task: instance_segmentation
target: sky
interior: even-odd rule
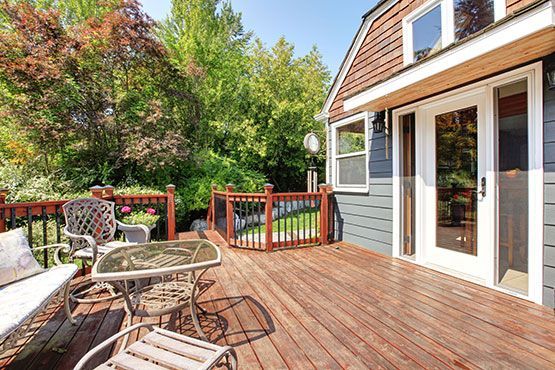
[[[361,23],[362,15],[376,4],[378,0],[230,0],[235,11],[242,13],[243,23],[246,30],[252,30],[266,45],[271,46],[282,36],[295,45],[296,56],[302,56],[309,52],[313,45],[317,45],[323,57],[324,62],[329,68],[333,76],[337,73],[345,55]],[[171,0],[142,0],[145,11],[156,20],[162,20],[170,12]]]

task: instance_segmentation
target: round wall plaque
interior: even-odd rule
[[[307,151],[311,154],[314,155],[318,153],[320,149],[320,141],[317,135],[313,133],[309,133],[305,136],[304,141],[304,146]]]

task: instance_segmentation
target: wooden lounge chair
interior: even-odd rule
[[[99,365],[96,369],[141,369],[156,370],[179,369],[210,369],[221,366],[225,366],[229,369],[237,369],[237,359],[235,351],[232,347],[228,346],[223,347],[179,334],[153,326],[147,323],[138,323],[114,335],[91,350],[79,361],[73,370],[80,370],[91,368],[87,364],[94,359],[97,354],[108,348],[121,337],[141,328],[147,328],[149,333],[128,347],[123,349],[103,364]]]

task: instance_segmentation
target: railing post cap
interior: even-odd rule
[[[236,186],[232,183],[229,183],[224,186],[228,187],[234,187]]]
[[[114,189],[115,187],[111,185],[106,185],[105,184],[104,189]]]
[[[267,183],[265,185],[264,183],[264,188],[273,188],[274,186],[273,184]]]
[[[176,187],[176,186],[172,184],[169,184],[165,187],[168,189],[175,189]]]
[[[105,187],[98,185],[96,185],[91,187],[90,186],[89,190],[103,190],[104,188]]]
[[[0,188],[0,195],[5,195],[9,193],[9,188]]]
[[[212,185],[211,183],[211,188],[215,190],[217,189],[218,185],[214,183]]]

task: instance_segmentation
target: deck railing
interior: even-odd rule
[[[259,250],[270,251],[286,248],[291,248],[328,243],[333,235],[332,229],[333,223],[330,218],[333,214],[331,198],[331,186],[325,185],[320,185],[320,191],[311,193],[303,192],[281,193],[273,193],[273,185],[264,186],[264,193],[234,193],[234,185],[226,185],[226,191],[219,191],[213,186],[207,221],[210,229],[218,231],[230,246]]]
[[[33,247],[55,243],[68,242],[63,233],[65,222],[62,205],[69,200],[57,200],[19,203],[6,203],[8,189],[0,189],[0,232],[22,227],[26,229],[29,242]],[[152,240],[175,240],[175,186],[167,185],[167,193],[161,194],[115,195],[113,186],[97,186],[90,188],[92,197],[100,198],[115,202],[118,205],[140,205],[144,207],[154,208],[160,216],[152,235]],[[48,251],[44,250],[42,256],[38,256],[45,267],[49,265]]]

